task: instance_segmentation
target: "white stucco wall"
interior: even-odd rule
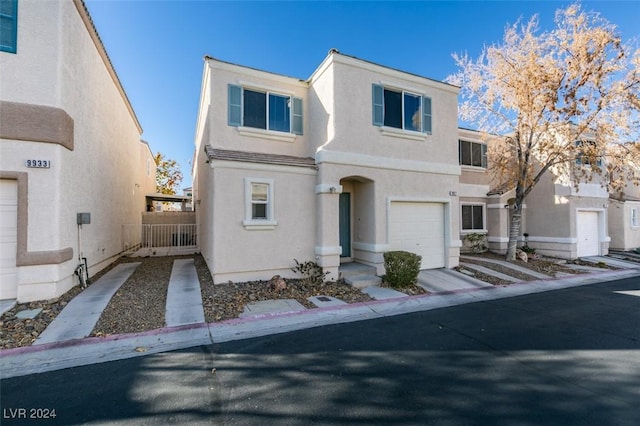
[[[608,211],[609,223],[609,231],[611,238],[610,246],[612,249],[625,250],[631,250],[640,247],[640,226],[633,226],[631,220],[631,211],[635,208],[638,219],[637,220],[640,225],[640,201],[629,201],[623,202],[610,200]]]
[[[139,223],[144,206],[144,192],[149,186],[149,177],[141,166],[146,163],[147,152],[141,148],[139,125],[99,51],[73,0],[42,1],[20,0],[18,8],[18,49],[16,54],[0,53],[0,95],[2,100],[60,108],[73,119],[73,151],[58,144],[22,141],[2,141],[1,170],[27,172],[29,181],[28,251],[73,249],[73,259],[59,264],[20,267],[18,299],[22,301],[50,298],[62,294],[75,284],[73,273],[78,257],[78,229],[75,216],[79,212],[91,212],[91,223],[82,227],[82,252],[88,260],[91,275],[106,265],[122,250],[122,225]],[[24,164],[25,158],[51,159],[51,169],[27,169]]]
[[[213,230],[213,239],[207,246],[207,252],[212,251],[215,256],[212,262],[208,263],[215,283],[261,279],[270,279],[275,273],[289,278],[296,275],[289,269],[295,266],[294,258],[302,262],[315,259],[314,248],[314,240],[316,221],[312,207],[315,202],[315,170],[306,168],[273,166],[238,167],[237,163],[224,161],[213,163],[213,181],[217,190],[213,192],[212,211],[213,225],[207,227]],[[273,180],[274,218],[277,223],[272,229],[249,229],[242,224],[245,218],[245,178]]]

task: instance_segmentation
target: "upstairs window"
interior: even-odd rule
[[[470,231],[483,230],[485,229],[484,220],[484,205],[461,205],[462,226],[461,227],[463,231]]]
[[[11,53],[17,53],[17,0],[0,0],[0,51],[3,51]]]
[[[467,141],[459,140],[459,161],[460,165],[464,165],[478,167],[487,168],[487,146],[486,144]]]
[[[302,115],[302,99],[286,95],[246,88],[234,85],[228,85],[228,125],[237,127],[241,126],[280,132],[292,133],[301,135],[303,126]]]
[[[383,126],[431,134],[432,130],[431,98],[417,94],[404,91],[386,88],[381,85],[373,84],[373,124],[379,126]]]
[[[602,159],[596,152],[596,143],[592,141],[576,141],[575,144],[576,147],[583,147],[584,149],[579,151],[576,158],[576,165],[581,166],[590,166],[593,164],[593,160],[595,160],[595,164],[599,167],[602,167],[603,164]]]

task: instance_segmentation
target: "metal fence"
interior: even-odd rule
[[[140,249],[174,247],[181,248],[193,248],[197,247],[197,224],[144,224],[142,225],[123,225],[123,250],[126,252],[133,252]]]

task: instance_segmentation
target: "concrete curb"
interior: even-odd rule
[[[27,375],[123,359],[198,346],[252,338],[329,325],[346,323],[449,307],[470,303],[501,299],[574,287],[639,276],[640,270],[628,269],[579,276],[531,281],[502,286],[468,289],[423,295],[321,308],[282,314],[266,314],[214,323],[203,323],[163,328],[139,333],[87,338],[4,350],[0,350],[0,379]]]

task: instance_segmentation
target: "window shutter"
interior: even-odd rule
[[[11,53],[17,53],[17,0],[2,0],[0,3],[0,51],[5,51]]]
[[[423,127],[422,131],[425,133],[432,134],[432,111],[431,98],[427,97],[423,97]]]
[[[303,135],[303,108],[302,99],[294,97],[292,100],[292,131],[294,134]]]
[[[482,165],[483,168],[487,168],[487,145],[485,144],[481,144]]]
[[[242,125],[241,106],[242,92],[242,88],[239,86],[228,84],[228,125],[237,127]]]
[[[384,89],[382,85],[373,84],[372,87],[373,121],[373,125],[380,126],[384,126]]]

